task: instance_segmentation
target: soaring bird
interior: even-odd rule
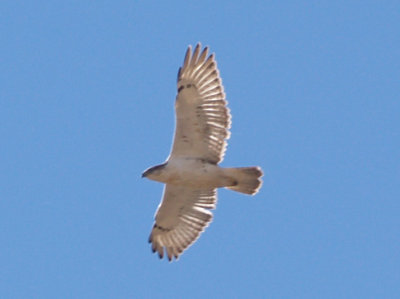
[[[261,178],[263,174],[260,167],[223,168],[218,165],[223,159],[230,133],[231,117],[214,54],[208,55],[208,46],[202,50],[199,42],[192,53],[192,46],[188,47],[184,60],[183,66],[179,68],[177,82],[177,94],[175,102],[176,124],[174,139],[170,155],[163,164],[151,167],[143,172],[142,176],[165,184],[162,201],[159,205],[155,215],[155,222],[149,237],[153,252],[157,252],[162,259],[165,251],[169,260],[178,259],[184,250],[194,243],[211,221],[213,216],[210,210],[215,209],[217,200],[217,188],[225,187],[231,190],[251,195],[256,194],[262,185]]]

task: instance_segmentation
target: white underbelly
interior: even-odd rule
[[[182,160],[169,161],[165,171],[165,179],[164,183],[189,186],[196,188],[215,188],[227,186],[234,184],[233,179],[225,176],[222,168],[216,165],[206,163],[200,160],[192,159],[180,159]]]

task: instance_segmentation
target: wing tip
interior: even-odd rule
[[[202,46],[201,42],[197,42],[193,50],[193,48],[191,44],[188,45],[185,55],[181,73],[182,72],[185,72],[186,68],[190,65],[194,66],[198,64],[199,63],[204,63],[208,54],[209,48],[209,46],[205,46],[201,53],[200,52]],[[207,62],[210,58],[214,61],[215,56],[214,52],[208,57]]]

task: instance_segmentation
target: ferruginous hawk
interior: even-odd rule
[[[207,46],[200,54],[201,46],[199,42],[192,53],[191,45],[187,50],[183,65],[179,70],[177,82],[177,95],[175,103],[176,117],[176,126],[174,139],[170,155],[165,163],[147,169],[141,176],[152,180],[165,183],[163,198],[155,215],[155,222],[149,238],[153,252],[158,252],[159,257],[163,258],[165,251],[169,260],[176,258],[195,241],[212,220],[212,209],[216,208],[217,196],[217,188],[225,187],[231,190],[251,195],[256,194],[262,184],[261,177],[263,173],[259,167],[224,168],[217,166],[223,159],[230,132],[231,118],[214,54],[209,55]]]

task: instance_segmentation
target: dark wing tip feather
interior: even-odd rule
[[[177,82],[179,82],[181,75],[182,66],[181,68],[180,66],[178,71],[177,78]]]
[[[191,57],[192,47],[193,46],[189,45],[185,55],[184,62],[184,63],[182,67],[184,70],[188,65]]]
[[[193,65],[194,64],[196,63],[200,52],[201,45],[200,41],[199,44],[198,42],[193,52],[192,61]]]

